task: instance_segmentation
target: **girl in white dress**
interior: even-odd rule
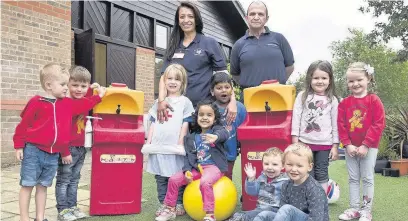
[[[191,116],[194,111],[192,103],[184,94],[187,86],[187,76],[185,68],[178,64],[172,64],[167,67],[164,73],[164,78],[167,95],[165,99],[171,106],[173,110],[168,110],[169,119],[163,123],[159,123],[157,119],[157,106],[160,101],[156,100],[149,112],[151,124],[149,130],[147,140],[142,150],[143,154],[149,154],[146,171],[155,175],[158,195],[158,199],[161,205],[156,212],[158,216],[164,208],[163,203],[167,191],[168,181],[169,177],[180,171],[184,164],[184,158],[185,152],[183,144],[184,137],[188,132],[188,123],[191,122]],[[180,194],[177,203],[177,208],[183,212],[182,201],[182,194]]]

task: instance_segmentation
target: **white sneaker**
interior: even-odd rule
[[[372,220],[372,216],[370,212],[366,211],[361,211],[360,213],[361,215],[359,219],[359,221],[370,221]]]
[[[72,212],[73,215],[78,219],[84,218],[89,216],[88,215],[80,210],[78,207],[75,206],[70,208]]]
[[[158,215],[159,217],[161,213],[167,208],[166,205],[162,204],[161,204],[158,209],[157,209],[155,214],[157,218]]]
[[[73,221],[77,219],[74,215],[70,209],[65,209],[59,213],[57,219],[59,221]]]
[[[159,216],[154,219],[157,221],[162,221],[175,220],[176,216],[176,213],[173,209],[173,211],[167,208],[159,215]]]
[[[360,217],[360,212],[356,209],[351,208],[346,210],[339,216],[340,221],[341,220],[349,220],[356,219]]]

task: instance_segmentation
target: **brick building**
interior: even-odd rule
[[[179,2],[175,1],[88,1],[84,2],[74,1],[1,1],[1,134],[1,158],[2,166],[16,163],[13,146],[12,138],[16,124],[20,121],[19,115],[29,98],[42,92],[39,80],[39,69],[44,65],[50,62],[57,62],[67,67],[73,64],[83,65],[91,71],[93,80],[107,86],[113,82],[126,83],[130,88],[143,91],[145,95],[145,111],[149,108],[157,95],[157,86],[164,54],[174,21],[174,15]],[[196,1],[204,22],[204,34],[214,37],[219,43],[227,59],[235,41],[244,34],[246,27],[244,19],[244,11],[238,1]]]

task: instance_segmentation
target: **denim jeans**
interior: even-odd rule
[[[307,214],[295,207],[289,204],[285,204],[279,209],[274,218],[273,221],[307,221],[308,217],[308,214]]]
[[[256,209],[250,211],[240,212],[241,213],[233,216],[241,217],[240,218],[239,220],[244,221],[272,221],[274,218],[277,211],[277,208],[269,209],[271,210],[267,209],[256,208]]]
[[[263,211],[259,213],[253,220],[254,221],[270,221],[274,220],[275,215],[276,217],[276,212],[272,211]]]
[[[23,150],[23,159],[21,164],[20,181],[21,186],[31,187],[39,184],[45,187],[50,187],[55,176],[57,170],[58,164],[58,153],[48,153],[38,148],[33,144],[27,142]]]
[[[86,149],[83,147],[70,147],[70,152],[72,156],[72,164],[62,164],[62,160],[60,156],[56,180],[56,190],[55,190],[57,205],[58,212],[61,212],[62,210],[77,206],[77,195],[78,185],[80,177],[80,172],[85,160],[86,153]]]

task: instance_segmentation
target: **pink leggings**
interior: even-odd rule
[[[200,190],[203,197],[203,208],[205,212],[214,212],[214,199],[213,186],[223,175],[223,174],[216,165],[203,165],[203,174],[201,175],[198,171],[194,170],[191,171],[193,175],[193,180],[200,179]],[[188,184],[182,171],[180,171],[169,178],[168,189],[164,200],[164,204],[171,207],[175,207],[177,201],[178,191],[180,187]]]

